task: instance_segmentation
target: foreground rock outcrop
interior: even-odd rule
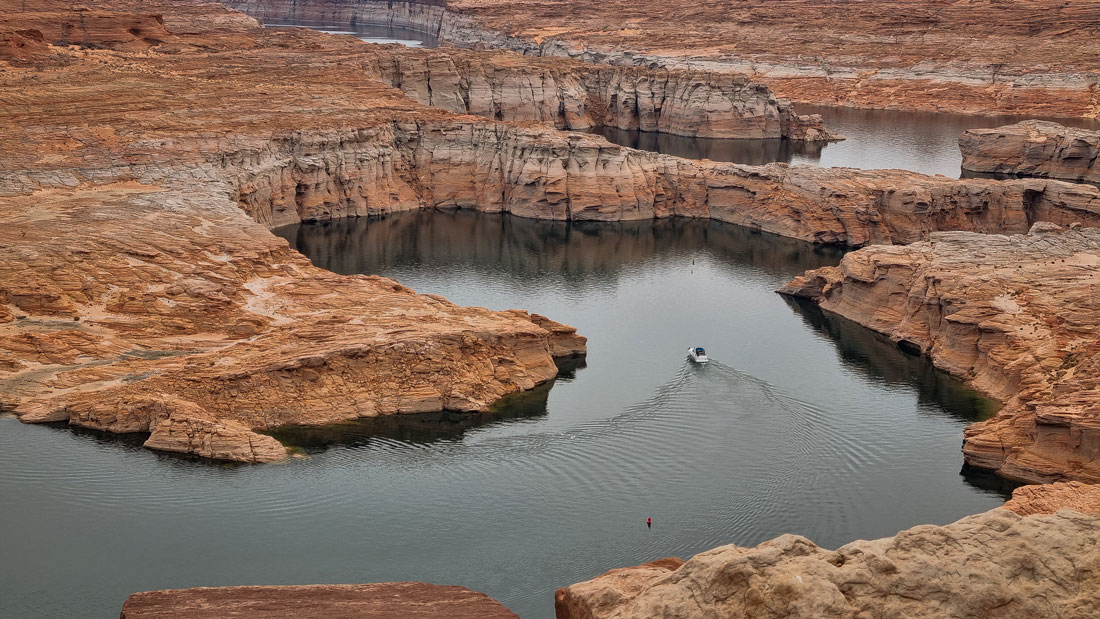
[[[353,585],[257,586],[242,586],[169,590],[135,593],[129,597],[122,608],[120,619],[225,619],[243,617],[254,619],[339,619],[357,617],[383,619],[516,619],[516,615],[487,595],[457,586],[446,586],[412,582],[396,582]]]
[[[1100,19],[1100,8],[1089,0],[1007,0],[998,2],[891,0],[753,2],[738,0],[707,4],[671,4],[654,0],[624,3],[581,0],[566,2],[479,0],[226,0],[226,4],[271,21],[298,19],[335,23],[371,23],[399,25],[429,32],[457,46],[515,50],[531,56],[561,56],[611,64],[742,72],[769,85],[779,96],[801,102],[881,108],[1082,117],[1096,117],[1100,110],[1100,75],[1095,62],[1100,46],[1093,27]]]
[[[804,537],[786,534],[752,548],[724,546],[698,554],[674,569],[646,566],[617,570],[557,591],[556,606],[558,619],[643,619],[693,617],[810,618],[904,617],[1055,617],[1083,619],[1100,615],[1100,554],[1094,550],[1100,539],[1100,515],[1061,510],[1055,514],[1022,517],[1006,509],[997,509],[943,526],[921,525],[882,540],[858,540],[833,551],[820,548]]]
[[[962,167],[965,171],[1000,175],[1046,177],[1095,183],[1100,183],[1100,131],[1072,128],[1051,122],[1031,120],[992,129],[972,129],[964,132],[959,141],[963,159]]]
[[[1020,481],[1043,482],[1070,479],[1100,483],[1100,296],[1100,230],[1091,227],[1062,230],[1050,223],[1039,223],[1026,235],[1007,236],[960,233],[934,233],[929,240],[901,247],[874,246],[846,255],[839,266],[813,270],[789,283],[781,292],[813,299],[822,307],[890,336],[909,350],[928,354],[936,365],[1007,403],[994,418],[967,427],[963,451],[967,463]]]

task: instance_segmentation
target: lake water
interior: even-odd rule
[[[411,29],[386,25],[347,23],[348,24],[314,23],[302,20],[294,20],[283,22],[264,23],[265,27],[273,28],[302,27],[314,29],[331,34],[352,35],[366,42],[381,44],[397,43],[410,47],[435,48],[438,44],[437,38],[431,34]]]
[[[0,617],[113,617],[133,591],[206,585],[362,582],[412,580],[465,585],[495,597],[525,618],[553,617],[553,590],[615,568],[672,555],[684,557],[726,543],[750,545],[795,531],[825,546],[889,535],[919,523],[944,523],[1000,505],[1008,489],[994,478],[961,472],[962,428],[996,406],[866,329],[775,294],[774,290],[805,269],[838,262],[839,251],[712,222],[685,220],[614,224],[544,222],[463,212],[429,212],[297,226],[278,231],[320,266],[342,273],[378,273],[461,304],[534,310],[577,327],[590,339],[587,361],[564,369],[557,382],[502,403],[493,414],[404,416],[277,435],[308,453],[310,458],[260,466],[226,466],[143,450],[141,439],[0,420],[0,555]],[[701,368],[685,360],[688,345],[705,345],[714,362]]]
[[[870,110],[798,104],[795,109],[802,114],[822,114],[826,129],[847,139],[821,145],[785,140],[733,140],[696,138],[605,128],[594,131],[616,144],[690,158],[700,158],[754,165],[776,162],[870,169],[898,168],[928,174],[940,174],[954,178],[960,177],[962,159],[958,145],[959,134],[968,129],[998,127],[1034,117],[1018,116],[980,116],[940,113]],[[1082,119],[1051,119],[1064,125],[1097,129],[1100,123]]]

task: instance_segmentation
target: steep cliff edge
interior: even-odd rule
[[[1070,617],[1083,619],[1100,614],[1100,554],[1094,551],[1100,539],[1100,516],[1064,510],[1052,515],[1020,516],[1006,509],[996,509],[943,526],[921,525],[881,540],[858,540],[832,551],[821,548],[802,536],[784,535],[751,548],[726,545],[696,555],[678,567],[673,563],[615,570],[588,581],[557,590],[556,602],[557,619],[651,619],[691,617],[813,618],[900,617]]]
[[[929,240],[902,247],[872,246],[846,256],[839,266],[813,270],[789,283],[781,292],[813,299],[822,307],[890,336],[910,349],[925,352],[940,367],[1007,403],[995,418],[967,427],[963,450],[966,463],[1015,479],[1037,483],[1068,479],[1100,483],[1100,299],[1094,294],[1100,287],[1100,230],[1089,228],[1062,230],[1050,223],[1038,223],[1028,235],[1003,236],[936,232]]]
[[[1051,122],[1031,120],[992,129],[972,129],[964,132],[959,141],[963,159],[962,167],[965,171],[1001,175],[1044,177],[1100,183],[1100,131],[1072,128]]]
[[[269,20],[313,19],[331,23],[368,23],[391,24],[427,31],[456,46],[514,50],[526,55],[563,56],[610,64],[741,72],[769,85],[779,96],[800,102],[877,108],[930,110],[989,114],[1002,113],[1095,118],[1100,112],[1100,76],[1094,60],[1100,53],[1094,26],[1100,19],[1100,7],[1088,0],[1007,0],[1002,2],[887,0],[824,1],[790,0],[764,3],[740,0],[709,4],[670,4],[654,0],[623,2],[572,0],[566,4],[539,1],[465,0],[411,2],[370,0],[225,0],[229,5]]]

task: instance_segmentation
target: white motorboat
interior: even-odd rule
[[[704,348],[700,347],[690,347],[688,350],[689,357],[695,362],[701,364],[710,362],[707,356]]]

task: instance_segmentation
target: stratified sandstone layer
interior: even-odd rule
[[[997,509],[943,526],[922,525],[879,540],[853,542],[831,552],[798,535],[784,535],[749,549],[730,545],[700,553],[672,571],[645,566],[615,571],[557,591],[556,606],[558,619],[651,619],[692,617],[811,618],[903,617],[924,618],[959,617],[1054,617],[1084,619],[1100,615],[1100,552],[1100,516],[1064,510],[1055,514],[1022,517],[1006,509]]]
[[[653,0],[635,1],[571,0],[567,2],[480,0],[426,0],[410,2],[371,0],[225,0],[229,5],[269,20],[301,19],[337,23],[383,23],[421,29],[458,46],[517,50],[527,55],[564,56],[612,64],[695,68],[744,73],[767,84],[780,96],[802,102],[882,108],[1086,117],[1100,115],[1100,73],[1094,60],[1100,56],[1100,6],[1090,0],[947,0],[932,3],[921,0],[788,0],[765,2],[735,0],[713,3],[670,3]]]
[[[412,582],[352,585],[251,586],[182,589],[135,593],[129,597],[122,608],[120,619],[226,619],[244,617],[252,619],[347,619],[367,617],[374,619],[516,619],[516,615],[487,595],[457,586],[446,586]]]
[[[593,64],[555,58],[532,58],[509,52],[478,52],[442,49],[430,51],[397,48],[380,57],[375,71],[382,81],[396,87],[415,101],[462,114],[473,114],[502,121],[539,121],[565,130],[585,130],[602,127],[709,138],[783,138],[814,142],[837,139],[824,129],[820,115],[796,115],[788,101],[777,100],[765,84],[750,81],[745,75],[693,70],[675,70]]]
[[[1003,506],[1023,516],[1035,514],[1052,514],[1061,509],[1070,509],[1074,511],[1089,514],[1100,514],[1100,485],[1091,485],[1072,481],[1047,484],[1022,486],[1013,491],[1012,498]]]
[[[1061,229],[1050,223],[1038,223],[1028,235],[1003,236],[936,232],[929,241],[903,246],[874,246],[846,255],[839,266],[813,270],[789,283],[781,292],[814,299],[820,306],[892,337],[907,348],[928,354],[936,365],[1007,403],[995,418],[967,427],[963,449],[966,462],[975,467],[993,470],[1006,477],[1035,483],[1069,479],[1100,483],[1100,295],[1100,228]]]
[[[973,129],[963,132],[959,142],[963,158],[962,169],[973,172],[1002,175],[1044,177],[1100,183],[1100,131],[1071,128],[1052,122],[1031,120],[992,129]]]

